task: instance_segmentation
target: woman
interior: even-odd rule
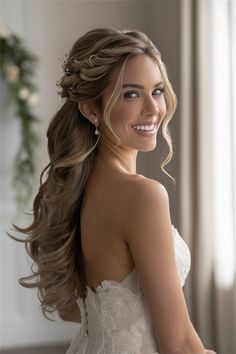
[[[136,162],[138,151],[152,151],[156,146],[157,131],[162,127],[162,134],[169,147],[169,154],[161,165],[162,170],[172,178],[163,168],[171,160],[173,152],[168,125],[176,108],[176,98],[170,83],[159,51],[145,34],[136,30],[124,31],[108,28],[98,28],[90,31],[77,40],[64,63],[64,74],[58,85],[63,89],[60,93],[65,102],[62,107],[54,116],[47,133],[50,163],[42,173],[39,191],[34,202],[34,219],[32,225],[25,229],[16,228],[28,234],[26,249],[38,267],[30,277],[20,279],[21,285],[28,287],[38,287],[43,313],[57,311],[63,320],[82,323],[77,337],[72,342],[66,353],[214,353],[205,349],[190,320],[182,289],[190,267],[190,254],[187,246],[171,223],[167,190],[161,183],[136,173]],[[28,283],[29,279],[35,279],[34,283]]]

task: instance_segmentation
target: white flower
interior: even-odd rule
[[[39,95],[35,93],[33,95],[32,93],[28,99],[28,103],[33,106],[34,105],[38,103],[39,101]]]
[[[28,154],[25,150],[26,149],[22,150],[20,153],[20,156],[21,160],[25,160],[29,159],[29,155]]]
[[[10,31],[2,24],[0,24],[0,38],[5,38],[9,37],[10,33]]]
[[[6,77],[7,81],[12,82],[16,82],[18,80],[19,74],[19,67],[13,64],[6,64],[4,67],[4,69],[6,73]]]
[[[30,91],[27,87],[23,87],[19,90],[18,94],[19,98],[23,100],[28,100],[30,96]]]

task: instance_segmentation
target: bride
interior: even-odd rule
[[[63,320],[81,323],[79,332],[66,353],[122,353],[126,352],[145,353],[215,353],[205,348],[190,320],[182,288],[190,268],[190,255],[188,247],[171,223],[168,194],[166,189],[160,182],[136,173],[137,153],[155,150],[158,142],[157,133],[161,130],[170,151],[160,168],[171,178],[164,168],[173,156],[171,138],[168,126],[176,108],[176,99],[159,51],[144,33],[134,30],[118,30],[110,28],[100,28],[89,31],[76,41],[64,63],[64,75],[57,85],[63,89],[60,93],[65,102],[53,118],[47,132],[50,163],[42,173],[40,187],[34,202],[34,218],[32,224],[26,229],[15,228],[27,234],[26,247],[37,268],[30,277],[21,279],[21,285],[28,287],[37,286],[44,316],[57,310]]]

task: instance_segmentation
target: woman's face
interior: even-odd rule
[[[142,151],[152,151],[156,146],[156,138],[157,132],[166,113],[166,105],[163,93],[164,86],[164,82],[157,64],[154,60],[145,54],[141,54],[127,60],[124,72],[121,95],[111,111],[111,122],[112,128],[116,134],[121,140],[121,145],[125,147]],[[113,88],[109,87],[105,92],[103,98],[103,108],[110,96]],[[102,123],[102,133],[109,133]],[[112,135],[114,142],[116,142],[116,138]]]

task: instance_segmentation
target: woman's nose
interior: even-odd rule
[[[160,109],[159,108],[158,104],[155,99],[156,98],[151,97],[150,98],[146,98],[146,99],[143,106],[142,110],[142,114],[147,116],[154,116],[158,114]]]

